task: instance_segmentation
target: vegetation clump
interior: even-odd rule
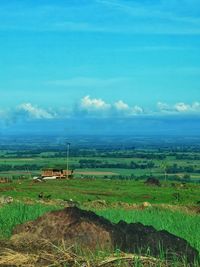
[[[155,186],[159,186],[160,188],[161,184],[160,181],[158,179],[151,177],[149,178],[145,181],[146,186],[147,185]]]

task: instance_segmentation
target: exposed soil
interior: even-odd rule
[[[0,192],[2,192],[13,191],[15,188],[11,186],[6,186],[8,187],[4,187],[0,188]]]
[[[200,214],[200,206],[198,205],[181,205],[159,204],[152,204],[148,202],[144,202],[139,204],[134,203],[130,203],[118,201],[114,202],[109,202],[103,199],[91,200],[86,201],[82,203],[83,204],[77,202],[58,199],[57,200],[45,199],[36,201],[28,198],[24,199],[23,198],[23,202],[27,204],[42,203],[46,205],[51,205],[67,207],[76,206],[80,206],[87,209],[87,210],[100,209],[98,210],[105,209],[114,208],[114,209],[135,210],[143,210],[147,208],[156,208],[160,210],[165,210],[176,211],[188,214]]]
[[[158,179],[154,178],[150,177],[152,178],[148,178],[145,182],[146,185],[156,186],[160,187],[161,185],[160,181]]]
[[[101,192],[103,191],[101,190],[102,191],[98,190],[85,190],[72,187],[68,186],[67,189],[68,187],[68,191],[70,191],[74,192],[88,195],[103,196],[120,196],[123,194],[115,192],[114,192],[110,190],[110,191]]]
[[[101,209],[114,208],[118,209],[133,210],[142,210],[146,208],[152,207],[152,205],[148,202],[144,202],[140,204],[131,203],[121,202],[120,201],[116,202],[109,203],[105,200],[103,200],[99,199],[99,200],[88,201],[83,203],[83,207],[87,208],[88,209]]]
[[[34,221],[19,225],[14,229],[12,238],[11,240],[15,246],[21,247],[25,243],[27,233],[29,238],[34,240],[38,238],[48,240],[54,244],[58,245],[64,241],[67,246],[74,246],[76,243],[81,249],[86,250],[95,251],[100,249],[111,251],[116,248],[127,253],[140,253],[145,254],[148,248],[152,255],[156,257],[160,255],[160,249],[164,250],[164,255],[166,259],[171,260],[175,256],[180,259],[180,258],[185,257],[189,262],[193,262],[198,256],[198,252],[188,244],[188,242],[165,231],[156,231],[153,227],[145,226],[140,223],[128,224],[126,222],[122,221],[117,224],[113,224],[109,221],[89,211],[85,211],[75,207],[58,211],[54,211],[46,214]]]
[[[181,205],[177,205],[163,204],[154,204],[153,207],[155,207],[163,209],[167,209],[173,211],[177,211],[189,214],[200,214],[200,206],[194,205],[184,205],[186,206]]]
[[[110,172],[96,171],[83,171],[85,172],[79,171],[75,171],[74,174],[89,175],[110,175],[110,176],[114,175],[118,175],[118,173]]]

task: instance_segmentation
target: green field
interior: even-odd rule
[[[3,214],[12,214],[10,218],[5,217],[5,221],[0,225],[4,225],[7,220],[10,224],[9,228],[14,224],[20,223],[29,219],[33,219],[47,210],[51,210],[52,206],[61,207],[59,201],[72,199],[80,204],[83,207],[89,208],[91,203],[104,200],[107,205],[101,208],[97,207],[97,209],[91,205],[91,209],[115,222],[124,219],[128,222],[134,222],[139,221],[147,225],[152,225],[158,229],[165,229],[173,233],[183,237],[190,241],[200,250],[199,242],[192,240],[200,237],[200,233],[195,230],[200,222],[200,216],[197,214],[190,214],[189,212],[181,213],[181,209],[185,207],[196,207],[199,200],[200,185],[188,184],[186,188],[179,188],[177,182],[177,188],[172,187],[170,183],[163,183],[161,187],[150,186],[146,185],[141,181],[131,181],[92,179],[76,179],[72,180],[62,180],[48,181],[44,183],[33,183],[30,181],[13,182],[9,184],[0,184],[0,188],[1,196],[12,196],[17,206],[12,211],[12,206],[4,206],[1,210],[1,222],[3,222]],[[136,204],[140,204],[147,201],[153,205],[153,209],[149,209],[142,211],[128,209],[124,210],[120,208],[120,203]],[[38,199],[39,192],[44,192],[45,195],[51,195],[50,199],[42,202]],[[35,206],[34,208],[18,205],[17,200],[21,203],[28,203],[32,202]],[[178,202],[174,197],[175,192],[180,194],[180,199]],[[163,204],[170,205],[171,208],[163,208]],[[119,202],[119,208],[112,208]],[[178,208],[173,211],[173,207]],[[195,235],[191,234],[195,231]],[[12,217],[15,218],[13,222]],[[3,230],[2,233],[7,232]]]
[[[120,201],[130,203],[141,203],[147,201],[156,204],[161,204],[163,203],[168,204],[191,205],[195,205],[200,200],[199,197],[200,185],[192,184],[188,184],[182,188],[178,182],[172,184],[168,182],[163,182],[161,187],[149,186],[144,184],[144,181],[125,180],[79,179],[74,179],[72,180],[59,180],[36,183],[30,180],[15,181],[7,184],[0,184],[0,191],[1,195],[8,195],[21,200],[29,198],[37,200],[39,192],[43,192],[47,195],[51,195],[51,199],[72,199],[81,202],[91,200],[103,199],[111,203]],[[178,193],[180,196],[179,202],[173,195]]]
[[[34,219],[48,211],[63,208],[64,204],[71,199],[84,209],[91,210],[115,223],[121,220],[128,222],[140,222],[146,225],[152,225],[158,230],[165,230],[185,239],[200,252],[200,234],[199,230],[200,220],[199,209],[200,193],[200,152],[189,149],[178,151],[151,149],[125,150],[118,151],[113,149],[109,150],[83,149],[78,152],[74,151],[69,159],[69,167],[74,170],[73,180],[57,180],[42,182],[33,182],[32,176],[39,176],[43,168],[61,168],[66,169],[66,158],[64,152],[57,153],[53,151],[29,153],[22,151],[5,150],[0,152],[0,177],[7,178],[7,182],[0,183],[0,197],[12,196],[14,201],[11,205],[1,204],[0,213],[0,235],[1,239],[9,238],[15,225]],[[154,177],[160,180],[161,186],[146,185],[144,181],[150,177]],[[149,208],[142,208],[144,202],[148,202]],[[38,197],[41,192],[45,196],[42,200]]]
[[[84,176],[88,177],[88,172],[94,172],[90,177],[96,177],[95,172],[103,172],[102,175],[98,174],[98,177],[109,178],[134,179],[143,179],[147,176],[153,176],[160,179],[171,180],[183,180],[200,182],[200,152],[187,150],[172,152],[170,149],[161,151],[157,149],[151,149],[124,150],[105,150],[89,149],[73,151],[69,159],[69,168],[74,170],[74,176],[78,178],[79,177]],[[30,178],[36,175],[40,175],[43,168],[61,168],[66,169],[67,163],[65,152],[34,152],[28,151],[28,155],[26,151],[4,151],[0,151],[0,177],[5,177],[14,179],[23,177]],[[104,172],[110,172],[114,174],[105,175]],[[114,176],[112,177],[105,177],[107,176]]]

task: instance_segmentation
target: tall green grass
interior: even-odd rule
[[[154,227],[158,230],[166,230],[171,233],[177,236],[181,237],[185,239],[194,247],[200,251],[200,215],[193,215],[162,209],[150,208],[143,210],[132,210],[114,209],[96,210],[96,213],[106,218],[115,223],[120,222],[118,221],[123,220],[129,223],[133,222],[140,222],[146,225],[150,225]],[[40,204],[29,205],[21,203],[14,203],[0,208],[0,238],[7,238],[11,236],[13,228],[18,224],[21,224],[28,221],[33,220],[40,216],[46,212],[57,209],[59,207],[47,206]]]
[[[142,210],[131,210],[115,209],[97,210],[96,213],[106,218],[115,223],[120,222],[118,221],[123,220],[129,223],[134,222],[132,223],[140,222],[146,225],[150,225],[154,227],[158,230],[166,230],[169,232],[186,240],[194,247],[200,252],[200,215],[192,215],[168,210],[152,208]]]
[[[21,224],[28,221],[33,220],[37,218],[46,212],[51,211],[56,209],[55,207],[49,206],[45,206],[40,204],[28,205],[21,203],[14,203],[0,208],[0,238],[7,238],[11,236],[13,228],[18,224]]]
[[[162,230],[164,229],[176,235],[185,239],[194,247],[200,252],[200,215],[191,215],[173,211],[155,208],[151,208],[144,210],[130,210],[116,209],[96,210],[96,213],[103,216],[111,221],[116,223],[123,220],[129,223],[133,222],[140,222],[146,225],[150,225],[154,226],[158,230]],[[13,228],[18,224],[21,224],[28,221],[33,220],[44,214],[46,212],[54,210],[59,209],[59,207],[49,206],[45,206],[41,204],[28,205],[21,203],[12,203],[12,204],[4,206],[0,208],[0,238],[8,238],[11,236]],[[138,258],[138,262],[134,260],[134,266],[143,266]],[[180,263],[175,260],[173,266]],[[123,262],[120,265],[120,261],[118,266],[125,266]],[[93,255],[94,259],[100,255]],[[199,266],[197,262],[197,264],[193,266]],[[188,266],[183,264],[182,266]]]
[[[140,222],[146,225],[150,225],[154,226],[158,230],[165,229],[171,233],[176,235],[185,239],[194,247],[200,252],[200,215],[192,215],[186,214],[179,212],[175,212],[167,210],[155,208],[150,208],[145,210],[130,210],[116,209],[96,210],[96,213],[103,216],[111,221],[116,223],[123,220],[129,223],[133,222]],[[58,207],[50,206],[45,206],[41,204],[28,205],[21,203],[13,203],[0,208],[0,238],[8,238],[11,236],[13,228],[18,224],[21,224],[28,221],[33,220],[40,216],[46,212],[58,209]],[[134,266],[142,266],[139,261],[138,265],[135,264]],[[119,264],[119,266],[125,266],[123,265]],[[193,266],[199,266],[198,264]]]

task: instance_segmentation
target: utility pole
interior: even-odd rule
[[[69,173],[69,153],[70,147],[70,143],[67,143],[67,180],[69,176],[68,171]]]

